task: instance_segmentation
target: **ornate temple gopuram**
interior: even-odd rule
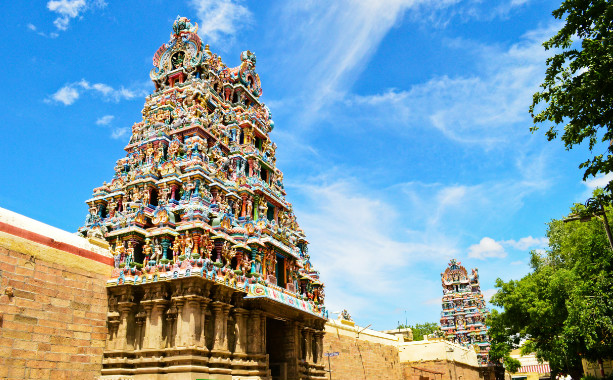
[[[441,275],[443,291],[441,319],[441,329],[447,340],[469,347],[473,347],[478,357],[478,361],[481,366],[486,366],[488,362],[488,354],[490,346],[487,328],[485,324],[485,319],[488,313],[486,308],[485,301],[480,289],[478,270],[474,268],[469,278],[466,268],[454,259],[449,262],[447,269]]]
[[[94,190],[85,224],[79,231],[83,236],[109,244],[115,258],[115,268],[107,283],[109,332],[103,358],[102,379],[325,379],[322,357],[325,316],[323,285],[311,264],[305,234],[299,227],[291,205],[286,199],[282,173],[276,166],[276,146],[268,137],[274,126],[269,109],[258,100],[262,92],[254,52],[243,51],[239,67],[227,67],[196,34],[198,26],[179,16],[174,23],[170,41],[160,47],[154,56],[150,75],[156,90],[146,98],[141,121],[133,125],[126,156],[117,161],[114,178]]]

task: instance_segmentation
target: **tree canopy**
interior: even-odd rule
[[[559,126],[563,124],[561,138],[567,150],[586,141],[591,152],[599,140],[608,143],[606,150],[582,162],[579,167],[585,169],[583,179],[601,174],[612,173],[613,161],[612,157],[613,111],[613,35],[612,0],[566,0],[551,14],[558,19],[565,17],[565,24],[559,32],[543,44],[546,50],[554,49],[558,52],[548,59],[545,78],[540,91],[534,94],[530,110],[534,124],[530,131],[537,131],[544,122],[549,125],[546,135],[549,142],[559,135]],[[612,181],[609,182],[606,195],[611,198]]]
[[[499,278],[496,283],[497,291],[490,302],[503,308],[503,312],[493,311],[488,320],[492,341],[491,360],[504,359],[505,368],[515,372],[517,363],[509,357],[510,350],[521,344],[523,353],[535,352],[538,358],[549,362],[553,371],[570,373],[576,378],[582,374],[581,358],[595,361],[612,357],[613,351],[613,252],[608,241],[603,221],[594,217],[587,222],[552,220],[548,225],[549,248],[546,252],[534,251],[530,253],[531,272],[520,280],[505,282]],[[583,214],[585,206],[577,204],[570,210],[576,214]],[[608,219],[612,220],[612,205],[606,207]]]
[[[400,324],[397,328],[411,328],[413,335],[413,341],[423,340],[423,336],[432,334],[436,333],[440,333],[440,325],[436,323],[430,322],[426,322],[424,323],[418,323],[413,326],[404,324]]]

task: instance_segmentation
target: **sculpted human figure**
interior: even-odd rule
[[[154,155],[154,161],[158,163],[164,160],[164,149],[162,144],[159,144]]]
[[[220,210],[224,213],[228,213],[229,209],[228,201],[227,200],[225,196],[221,201],[220,205]]]
[[[182,198],[185,199],[190,199],[191,195],[192,195],[192,191],[195,187],[195,184],[191,182],[186,182],[184,186],[184,194]]]
[[[240,207],[240,201],[238,200],[234,202],[233,207],[233,213],[236,218],[239,217]]]
[[[206,232],[201,235],[201,240],[200,238],[201,243],[200,248],[200,257],[210,261],[210,257],[213,246],[213,244],[210,238],[209,239],[209,234]]]
[[[134,243],[131,241],[128,242],[128,247],[126,250],[126,260],[125,262],[127,267],[131,262],[132,264],[134,257]]]
[[[131,194],[131,198],[132,202],[136,203],[140,201],[141,196],[140,192],[136,189],[135,188]]]
[[[148,206],[150,203],[150,199],[151,193],[150,195],[150,190],[148,187],[144,187],[144,188],[142,191],[142,201],[144,205],[144,206]]]
[[[119,267],[119,263],[124,261],[125,259],[125,255],[126,251],[124,246],[122,242],[118,239],[116,243],[116,246],[114,252],[114,264],[116,268]]]
[[[147,237],[146,242],[143,248],[144,259],[143,263],[144,267],[149,261],[151,257],[152,252],[152,248],[150,239],[148,238]]]
[[[252,201],[250,198],[247,202],[246,209],[246,218],[251,219],[252,217],[253,206]]]
[[[188,258],[190,257],[193,247],[194,244],[192,239],[188,233],[184,239],[184,253],[187,257]]]
[[[243,274],[245,275],[250,272],[252,265],[252,260],[249,260],[248,256],[246,255],[243,256],[243,257],[241,269]]]
[[[229,248],[229,243],[225,241],[225,242],[222,247],[221,251],[221,255],[222,257],[225,261],[227,266],[229,266],[231,262],[231,260],[235,253],[235,249],[233,249]]]
[[[159,202],[160,205],[164,205],[167,204],[170,194],[171,190],[167,187],[164,187],[159,190],[160,197]]]
[[[157,239],[154,244],[153,249],[154,254],[153,259],[155,259],[157,263],[159,262],[162,257],[162,246],[159,240]]]
[[[179,235],[177,235],[174,240],[172,248],[173,256],[173,262],[176,263],[177,261],[177,257],[178,257],[181,250],[181,239]]]
[[[267,201],[265,198],[262,198],[259,203],[259,218],[261,219],[266,217],[268,208]]]

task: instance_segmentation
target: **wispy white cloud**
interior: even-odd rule
[[[69,86],[64,86],[51,96],[51,99],[56,102],[62,103],[65,105],[70,105],[74,103],[78,99],[80,95],[77,89],[73,87]]]
[[[89,9],[96,8],[104,8],[107,4],[102,0],[89,1],[83,0],[51,0],[47,2],[47,9],[59,15],[54,21],[54,24],[58,30],[65,31],[68,29],[71,20],[80,16],[84,12]]]
[[[113,121],[114,117],[113,115],[106,115],[96,120],[96,124],[105,126],[110,124]]]
[[[490,302],[491,298],[496,294],[498,290],[494,288],[489,288],[491,289],[482,290],[482,294],[484,295],[484,300],[485,298],[486,302]]]
[[[354,77],[367,61],[387,33],[410,7],[422,1],[410,0],[392,0],[387,1],[295,2],[287,3],[282,12],[282,24],[278,32],[285,35],[281,48],[288,52],[287,57],[289,61],[285,66],[293,69],[285,75],[303,80],[288,82],[300,85],[304,101],[301,107],[304,111],[302,117],[308,120],[324,105],[348,89],[352,84]]]
[[[489,237],[482,238],[478,244],[474,244],[469,247],[468,257],[475,258],[483,260],[487,258],[504,258],[508,256],[504,246],[513,248],[520,251],[526,251],[531,248],[536,249],[544,249],[548,244],[548,239],[545,237],[536,238],[531,236],[527,236],[516,240],[512,239],[500,241],[497,241]]]
[[[112,129],[111,138],[116,139],[120,139],[124,137],[128,134],[129,130],[129,128],[127,127],[122,127],[118,128]]]
[[[593,196],[593,191],[598,188],[604,188],[613,178],[613,172],[608,174],[601,174],[596,177],[589,178],[585,181],[581,181],[585,188],[576,197],[576,202],[584,203]]]
[[[548,54],[540,44],[558,29],[560,24],[555,23],[546,28],[541,28],[524,34],[520,41],[506,48],[458,39],[449,42],[450,47],[472,52],[476,59],[476,73],[455,77],[445,75],[434,78],[424,83],[415,85],[407,90],[390,89],[382,94],[350,97],[343,103],[351,110],[359,110],[361,114],[371,113],[374,120],[378,119],[380,125],[395,126],[403,130],[430,126],[437,129],[446,137],[459,143],[476,144],[489,149],[505,144],[515,136],[528,133],[528,128],[520,128],[521,123],[530,123],[528,112],[529,101],[544,76],[545,62]]]
[[[113,127],[112,123],[116,116],[113,115],[106,115],[101,117],[96,120],[96,124],[101,126],[108,127],[111,131],[110,137],[113,139],[121,139],[128,135],[130,128],[128,127]]]
[[[482,259],[491,258],[503,258],[507,256],[507,254],[504,248],[501,244],[497,242],[493,239],[488,237],[483,237],[478,244],[474,244],[469,247],[469,251],[468,256],[472,258]]]
[[[552,186],[553,180],[548,174],[550,159],[541,153],[525,156],[520,156],[516,162],[516,170],[509,176],[503,179],[479,181],[472,183],[429,183],[418,181],[413,181],[402,183],[392,186],[396,191],[400,191],[406,198],[404,203],[409,210],[407,219],[416,223],[421,223],[429,228],[436,229],[441,228],[454,220],[458,225],[449,226],[454,230],[460,230],[459,225],[473,225],[477,230],[497,223],[501,223],[522,209],[527,198],[545,192]]]
[[[584,185],[591,191],[599,187],[602,188],[606,186],[609,182],[613,180],[613,173],[608,173],[610,174],[604,174],[597,177],[593,177],[592,179],[588,179],[587,181],[583,181]]]
[[[331,182],[325,177],[319,181],[290,187],[308,198],[302,204],[310,206],[304,208],[300,206],[296,211],[301,225],[309,236],[311,243],[310,250],[319,253],[312,258],[314,265],[321,270],[322,279],[327,285],[327,304],[329,309],[334,310],[346,309],[366,315],[374,312],[375,302],[370,300],[371,297],[383,298],[383,293],[389,296],[382,302],[391,302],[390,297],[395,297],[405,293],[407,277],[413,272],[412,264],[420,262],[446,262],[448,257],[457,254],[455,244],[442,236],[416,234],[414,239],[409,240],[402,234],[397,234],[395,226],[400,219],[398,212],[387,200],[366,194],[360,185],[349,179],[339,179]],[[415,278],[416,287],[421,283],[419,273]],[[430,296],[427,292],[421,297]]]
[[[238,1],[230,0],[191,0],[190,4],[196,9],[199,22],[199,28],[198,33],[204,38],[206,43],[219,44],[219,48],[224,50],[225,46],[224,42],[232,41],[237,33],[244,27],[252,22],[252,13]]]
[[[298,97],[292,101],[302,113],[297,119],[302,126],[312,124],[327,105],[343,99],[386,35],[403,21],[409,18],[432,28],[437,24],[448,24],[450,19],[459,15],[468,15],[474,18],[491,18],[495,16],[479,14],[477,1],[451,0],[387,0],[381,1],[359,0],[348,0],[333,2],[287,2],[279,12],[280,16],[270,38],[276,39],[277,48],[281,50],[281,69],[276,75],[288,78],[289,86],[295,89],[291,92]],[[494,6],[502,5],[500,13],[504,14],[522,4],[524,0],[505,0],[495,2]],[[279,39],[279,35],[284,35],[285,39]]]
[[[77,82],[67,84],[61,88],[44,101],[50,103],[62,103],[65,105],[71,105],[85,92],[90,92],[97,95],[100,95],[104,101],[109,101],[118,102],[122,100],[130,100],[139,96],[146,96],[148,93],[145,88],[139,88],[129,89],[122,86],[118,89],[116,89],[104,83],[90,83],[84,79]]]
[[[488,3],[474,0],[448,0],[435,3],[428,2],[422,3],[418,10],[410,15],[411,19],[416,22],[434,28],[446,28],[451,26],[454,22],[461,23],[465,23],[475,21],[491,21],[495,19],[507,19],[517,10],[526,5],[531,0],[494,0]]]
[[[46,33],[38,30],[38,28],[33,24],[28,22],[27,27],[30,31],[34,32],[39,35],[48,38],[56,38],[60,35],[58,33],[54,32],[50,33]]]
[[[531,248],[545,248],[548,244],[548,240],[546,237],[542,237],[536,238],[531,236],[527,236],[519,239],[520,240],[515,240],[509,239],[511,240],[502,241],[503,244],[509,246],[518,250],[525,251],[529,250]]]

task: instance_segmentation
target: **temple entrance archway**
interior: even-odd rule
[[[286,344],[286,337],[288,334],[287,328],[288,322],[279,319],[269,318],[266,318],[266,352],[269,356],[269,367],[271,374],[273,380],[284,380],[289,378],[289,360],[296,360],[295,354],[291,357],[294,352],[286,352],[285,348]]]

